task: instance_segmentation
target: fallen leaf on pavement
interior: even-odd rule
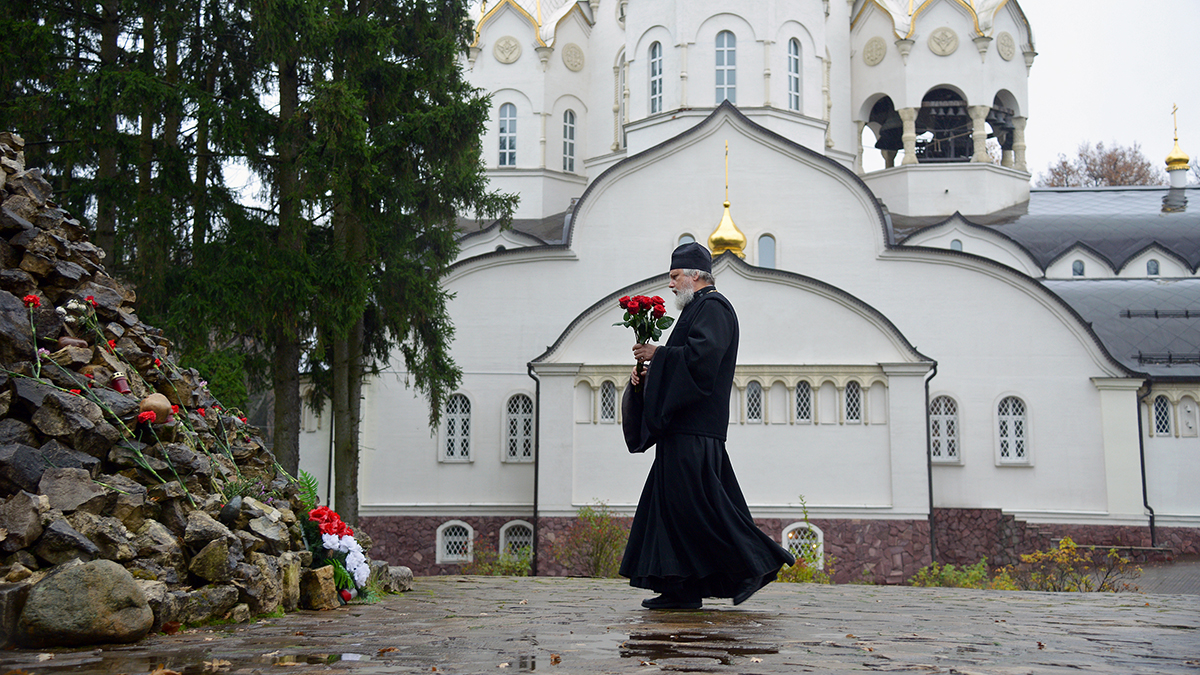
[[[397,651],[397,648],[393,647],[389,647],[385,648],[381,648],[378,653],[381,654],[390,652]]]
[[[552,653],[550,657],[550,665],[558,665],[561,663],[561,659],[560,655]]]
[[[50,653],[40,653],[37,657],[37,661],[41,662],[54,659],[54,654]]]

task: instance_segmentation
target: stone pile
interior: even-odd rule
[[[38,169],[25,170],[22,138],[0,132],[0,643],[39,646],[135,641],[153,630],[218,619],[244,620],[275,611],[339,606],[331,566],[309,569],[313,554],[306,548],[300,518],[308,519],[294,483],[279,467],[255,428],[234,411],[223,410],[196,370],[179,368],[161,331],[141,323],[133,309],[135,294],[104,272],[103,251],[89,242],[80,223],[53,203],[51,187]],[[374,560],[371,571],[388,591],[406,590],[412,573]]]

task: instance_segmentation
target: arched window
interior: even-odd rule
[[[1079,277],[1084,276],[1085,272],[1085,265],[1084,261],[1080,260],[1076,260],[1072,262],[1072,276]]]
[[[679,237],[677,245],[682,245],[687,243],[691,243],[695,241],[695,239],[693,235],[685,233]]]
[[[465,461],[470,460],[470,441],[471,411],[470,401],[463,394],[454,394],[448,399],[445,417],[446,423],[445,445],[443,459],[449,461]]]
[[[498,132],[499,136],[499,166],[516,166],[516,106],[510,103],[505,103],[500,107]]]
[[[799,112],[801,108],[801,97],[800,44],[798,40],[794,38],[788,42],[788,106],[790,110]]]
[[[615,422],[616,418],[617,402],[617,394],[615,384],[611,381],[605,381],[600,388],[600,418],[601,422]]]
[[[650,46],[649,55],[650,104],[650,114],[655,114],[663,111],[663,68],[662,47],[659,42],[655,42]]]
[[[956,251],[963,251],[963,245],[960,239],[953,239],[950,244],[950,249]]]
[[[759,266],[765,268],[774,269],[776,265],[775,262],[775,238],[771,235],[765,234],[759,237],[758,244],[758,250]]]
[[[524,394],[517,394],[509,398],[507,405],[506,430],[506,447],[505,460],[510,461],[533,461],[533,406],[531,398]]]
[[[563,172],[574,172],[575,168],[575,138],[576,116],[574,112],[570,110],[565,110],[563,117]]]
[[[938,396],[931,401],[929,415],[931,447],[931,453],[933,461],[952,461],[959,459],[957,403],[953,399],[947,396]]]
[[[999,458],[1002,463],[1024,463],[1028,462],[1026,439],[1026,410],[1024,402],[1016,397],[1006,397],[998,404],[998,424]]]
[[[763,422],[763,392],[761,384],[756,381],[752,381],[747,385],[746,392],[746,419],[747,423],[751,423],[758,424]]]
[[[1155,398],[1154,403],[1154,423],[1155,435],[1169,435],[1171,432],[1171,404],[1165,396],[1160,395]]]
[[[782,536],[782,544],[797,560],[817,569],[823,569],[823,533],[819,528],[806,522],[791,523],[784,530]]]
[[[1152,259],[1147,262],[1146,267],[1146,272],[1148,276],[1156,276],[1160,274],[1160,268],[1159,261],[1155,259]]]
[[[523,549],[532,549],[533,530],[531,524],[525,521],[515,520],[505,524],[500,531],[500,554],[514,557],[518,557]]]
[[[797,424],[808,424],[812,423],[813,417],[813,392],[810,384],[805,381],[801,381],[796,385],[795,410],[795,419]]]
[[[442,524],[437,531],[436,562],[441,564],[471,562],[473,555],[473,541],[474,535],[473,528],[465,522],[454,520]]]
[[[716,62],[715,77],[716,89],[715,102],[718,106],[723,100],[728,100],[736,105],[736,38],[731,31],[721,31],[716,37]]]
[[[862,393],[860,385],[857,382],[851,381],[846,386],[844,395],[845,399],[845,420],[847,424],[856,424],[861,422],[862,418]]]

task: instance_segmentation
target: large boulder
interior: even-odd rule
[[[221,583],[228,582],[232,577],[234,569],[234,564],[230,559],[230,548],[228,539],[218,539],[210,542],[193,557],[188,565],[188,572],[211,583]]]
[[[154,615],[142,590],[124,567],[109,560],[97,560],[85,563],[64,565],[32,587],[18,622],[18,642],[28,647],[41,647],[134,642],[145,636],[153,624]]]

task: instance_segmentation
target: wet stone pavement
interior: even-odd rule
[[[1117,594],[1058,594],[846,585],[772,584],[739,607],[717,600],[696,611],[647,611],[638,604],[647,595],[619,580],[445,576],[418,578],[412,591],[374,605],[351,605],[327,612],[304,611],[248,624],[219,626],[151,636],[137,644],[86,649],[0,652],[0,672],[138,674],[163,669],[186,675],[205,673],[287,673],[341,671],[356,673],[642,673],[665,672],[770,673],[926,672],[931,673],[1200,673],[1200,595]]]

